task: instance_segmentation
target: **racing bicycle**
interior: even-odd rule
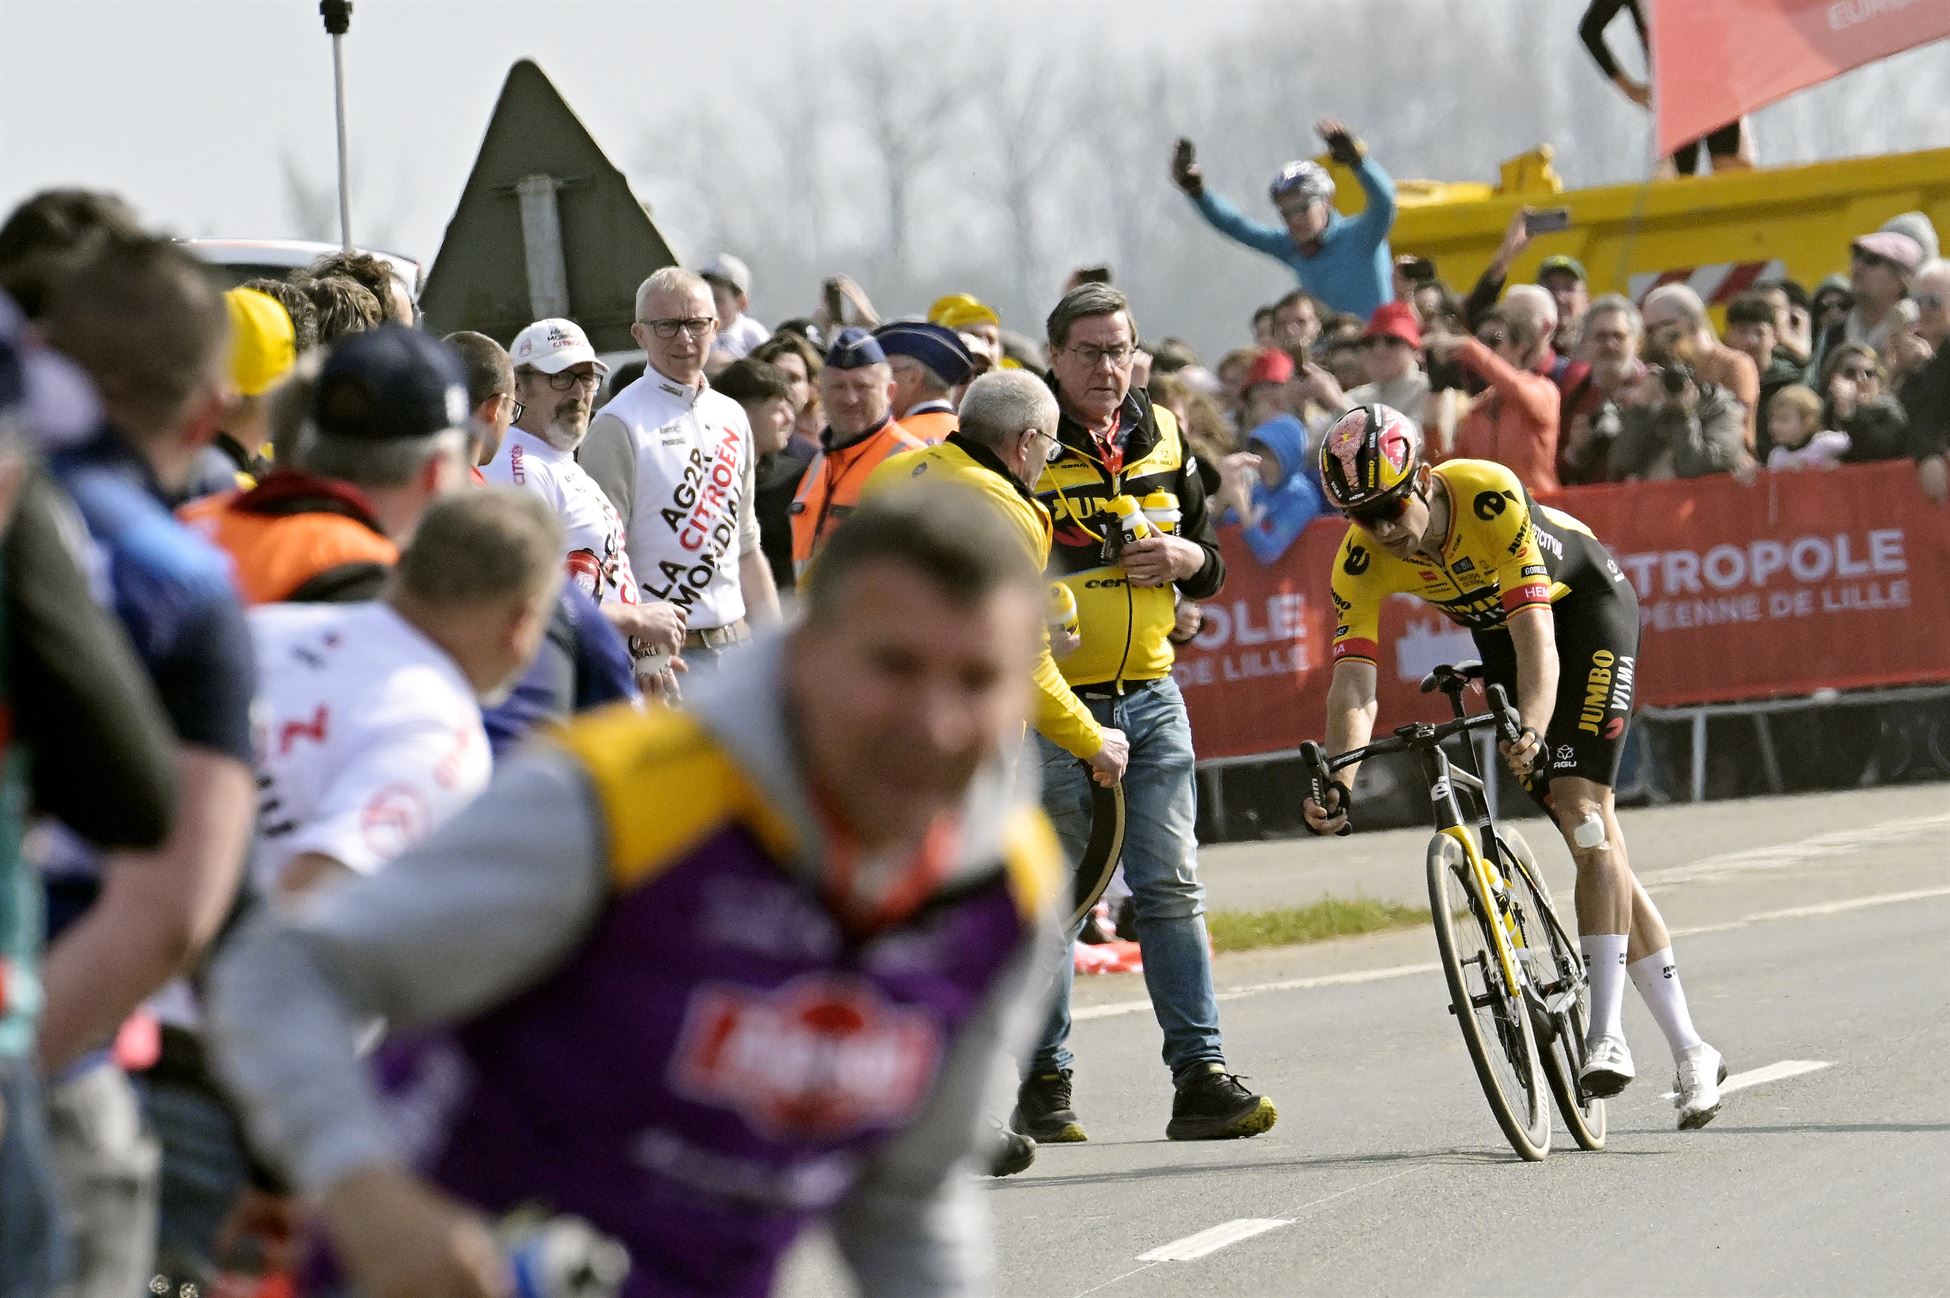
[[[1584,1095],[1577,1080],[1584,1061],[1587,980],[1575,937],[1562,923],[1528,845],[1515,830],[1497,824],[1469,734],[1492,727],[1507,742],[1516,742],[1520,726],[1501,686],[1488,687],[1489,712],[1467,716],[1462,694],[1483,673],[1480,662],[1439,666],[1421,681],[1423,693],[1442,691],[1452,704],[1453,721],[1404,725],[1380,740],[1332,757],[1311,740],[1301,747],[1310,794],[1321,807],[1331,774],[1371,757],[1408,751],[1418,755],[1428,776],[1435,831],[1425,854],[1431,913],[1451,1005],[1491,1111],[1512,1147],[1524,1160],[1539,1161],[1550,1152],[1552,1126],[1547,1087],[1577,1146],[1590,1151],[1604,1148],[1607,1126],[1604,1100]],[[1443,744],[1461,735],[1468,766],[1452,761]]]

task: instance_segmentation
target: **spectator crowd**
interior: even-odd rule
[[[790,985],[829,1016],[769,1018],[720,988],[710,1024],[683,1028],[683,1065],[636,1054],[686,1117],[779,1083],[798,1026],[844,1020],[876,1040],[871,1093],[830,1097],[814,1064],[734,1141],[656,1127],[631,1154],[687,1206],[611,1221],[550,1170],[561,1210],[629,1243],[639,1267],[679,1274],[687,1246],[760,1268],[810,1215],[831,1215],[861,1275],[966,1277],[938,1216],[971,1152],[1009,1171],[1036,1141],[1084,1139],[1072,1089],[1067,951],[964,868],[1006,858],[1015,894],[1038,869],[1037,849],[943,826],[1012,826],[990,749],[1032,726],[1021,768],[1071,866],[1095,852],[1101,798],[1134,805],[1117,857],[1173,1084],[1172,1139],[1254,1136],[1275,1122],[1273,1100],[1246,1088],[1225,1056],[1196,866],[1191,738],[1171,662],[1225,582],[1222,527],[1271,565],[1325,509],[1315,466],[1321,436],[1351,406],[1388,405],[1420,425],[1431,457],[1498,460],[1534,490],[1910,459],[1930,500],[1950,501],[1950,270],[1927,218],[1906,212],[1834,250],[1841,272],[1813,285],[1765,279],[1714,315],[1686,284],[1595,296],[1577,259],[1547,256],[1532,283],[1508,282],[1534,235],[1526,208],[1473,285],[1391,241],[1394,182],[1345,122],[1323,119],[1317,133],[1367,197],[1350,218],[1318,162],[1280,167],[1259,216],[1207,188],[1191,141],[1176,143],[1168,176],[1216,232],[1281,263],[1296,286],[1240,318],[1241,345],[1208,360],[1169,333],[1149,334],[1105,267],[1081,270],[1034,326],[957,291],[883,315],[858,283],[836,276],[806,312],[765,327],[749,267],[728,253],[693,269],[644,268],[628,361],[599,355],[575,320],[539,319],[510,339],[423,331],[410,286],[383,257],[348,252],[222,293],[192,254],[111,195],[70,189],[37,194],[0,225],[0,583],[8,728],[0,845],[0,1295],[121,1298],[291,1274],[330,1294],[340,1265],[371,1295],[493,1292],[468,1216],[386,1162],[352,1041],[383,1075],[416,1064],[414,1029],[463,1021],[471,1076],[418,1074],[429,1095],[555,1064],[531,1046],[536,997],[568,997],[635,921],[630,890],[656,890],[658,928],[634,960],[724,929],[820,971]],[[496,1219],[522,1199],[497,1172],[588,1152],[523,1134],[533,1112],[486,1107],[421,1172]],[[929,983],[939,1023],[865,999],[899,978],[859,952],[891,932],[886,968],[917,963],[938,912],[997,943],[989,964]],[[978,1145],[980,1082],[935,1085],[935,1061],[1022,1046],[1015,1110]],[[582,1078],[568,1085],[600,1129],[616,1096]],[[616,963],[587,984],[614,995],[648,966]],[[889,1061],[926,1046],[928,1068],[904,1084]],[[697,1033],[771,1032],[712,1054]],[[695,1278],[699,1292],[746,1292],[750,1276]],[[588,712],[559,751],[528,741]],[[1033,633],[1008,630],[1027,573]],[[787,897],[766,890],[803,858],[815,863]],[[691,861],[707,860],[721,883],[684,889]],[[561,889],[534,883],[561,856]]]

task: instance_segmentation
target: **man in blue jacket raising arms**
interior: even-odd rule
[[[1176,144],[1172,165],[1172,180],[1189,196],[1208,223],[1231,239],[1279,260],[1294,272],[1302,288],[1325,302],[1332,310],[1356,314],[1365,319],[1391,297],[1392,256],[1387,240],[1396,211],[1394,185],[1387,173],[1368,155],[1364,144],[1339,119],[1325,118],[1315,124],[1333,160],[1351,169],[1367,195],[1365,211],[1349,219],[1332,207],[1336,185],[1326,169],[1308,159],[1288,162],[1274,177],[1268,190],[1285,228],[1264,224],[1246,217],[1232,202],[1206,189],[1191,140],[1181,138]]]

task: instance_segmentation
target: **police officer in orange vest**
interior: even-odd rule
[[[873,335],[858,327],[841,330],[827,355],[819,381],[821,401],[829,422],[820,439],[820,448],[806,470],[790,510],[794,569],[801,574],[843,520],[857,507],[862,489],[876,467],[894,453],[918,448],[923,444],[891,418],[896,387],[886,353]]]
[[[904,321],[882,326],[873,334],[887,356],[896,387],[893,409],[902,428],[926,445],[940,444],[960,427],[952,394],[970,380],[974,365],[973,355],[955,332],[938,324]]]

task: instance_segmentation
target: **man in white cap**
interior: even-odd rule
[[[721,252],[697,272],[711,288],[719,320],[718,332],[711,354],[711,371],[744,356],[771,336],[769,330],[745,312],[748,308],[751,279],[749,268],[741,258]]]
[[[666,660],[677,648],[684,630],[683,612],[668,602],[644,604],[629,561],[625,523],[610,499],[574,458],[589,430],[594,396],[607,372],[580,326],[568,319],[552,318],[532,323],[517,336],[508,352],[514,367],[515,417],[497,452],[481,472],[487,481],[533,492],[547,502],[564,526],[568,578],[590,595],[642,655],[658,653],[657,672],[667,671]],[[661,680],[645,686],[654,693],[668,680]]]
[[[777,591],[762,550],[754,498],[755,455],[748,418],[738,402],[710,388],[704,370],[718,326],[712,290],[698,274],[673,266],[656,271],[638,289],[633,337],[646,351],[644,375],[618,393],[595,417],[578,461],[627,522],[629,555],[644,600],[673,602],[686,616],[683,658],[691,673],[713,666],[725,650],[749,637],[750,627],[779,620]]]

